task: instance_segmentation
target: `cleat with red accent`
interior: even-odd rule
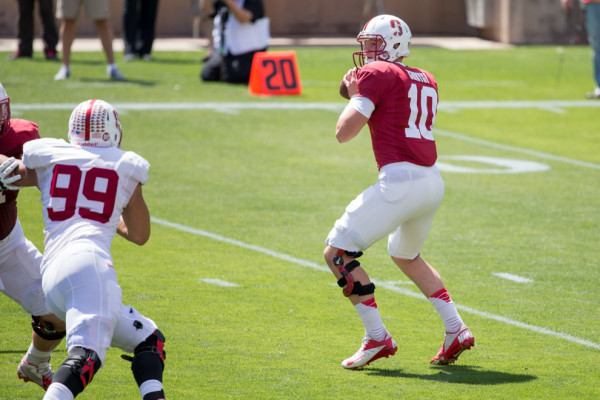
[[[438,353],[430,362],[431,365],[447,365],[455,362],[463,351],[468,350],[475,345],[474,338],[468,327],[462,325],[458,331],[454,333],[450,333],[446,332],[444,342]]]
[[[39,365],[32,364],[23,359],[20,363],[17,371],[18,377],[26,382],[30,381],[35,383],[40,386],[46,391],[52,382],[53,376],[53,372],[49,363],[47,362],[40,363]]]
[[[378,342],[368,336],[364,336],[362,345],[356,353],[351,357],[343,361],[341,365],[345,368],[350,369],[355,369],[363,367],[380,358],[385,357],[393,356],[396,352],[398,348],[396,344],[389,333],[386,333],[386,338],[382,341]]]

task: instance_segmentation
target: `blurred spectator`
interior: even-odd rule
[[[585,22],[589,42],[592,50],[593,64],[593,74],[596,86],[592,92],[585,95],[589,98],[600,99],[600,0],[580,0],[584,8]],[[573,7],[573,0],[561,0],[561,4],[566,13],[570,13]]]
[[[222,81],[232,83],[248,83],[254,54],[267,49],[270,38],[269,29],[269,20],[265,16],[262,0],[218,0],[214,2],[215,12],[213,38],[215,50],[202,69],[200,76],[203,81]]]
[[[152,61],[151,53],[153,42],[155,38],[155,25],[157,14],[159,0],[125,0],[123,11],[123,24],[124,50],[124,61],[131,61],[137,57],[147,61]]]
[[[192,11],[194,15],[193,26],[193,37],[197,38],[201,36],[208,39],[207,53],[202,61],[204,62],[208,61],[214,50],[214,45],[212,35],[214,14],[215,12],[213,0],[191,0]]]
[[[109,4],[108,0],[58,0],[57,4],[56,17],[62,20],[60,29],[62,38],[63,62],[58,72],[53,79],[58,80],[64,80],[70,78],[70,69],[71,49],[76,33],[76,22],[82,3],[85,3],[86,16],[94,21],[100,39],[107,59],[107,77],[113,80],[125,80],[125,78],[118,69],[114,61],[114,55],[112,42],[113,38],[112,29],[109,20]]]
[[[18,0],[19,13],[18,24],[18,36],[19,42],[18,49],[8,58],[12,60],[19,58],[32,58],[33,52],[34,26],[34,0]],[[53,0],[38,0],[38,5],[40,17],[42,21],[43,29],[44,53],[47,60],[58,61],[56,48],[58,41],[58,34],[54,19]]]

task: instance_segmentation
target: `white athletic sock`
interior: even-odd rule
[[[383,323],[376,303],[374,297],[361,303],[354,305],[364,325],[367,336],[377,341],[382,341],[385,339],[387,331]]]
[[[456,309],[455,305],[451,299],[450,296],[445,288],[444,288],[430,296],[429,300],[436,309],[441,317],[445,326],[446,332],[454,333],[458,331],[463,323],[461,318]]]
[[[33,343],[31,343],[27,352],[25,356],[26,361],[31,364],[38,365],[44,362],[49,362],[51,356],[51,352],[40,351],[34,347]]]
[[[74,396],[68,388],[68,387],[61,383],[55,382],[50,385],[46,393],[43,398],[43,400],[73,400]]]
[[[153,380],[148,380],[143,382],[140,387],[140,392],[143,399],[147,394],[157,392],[161,392],[163,391],[163,387],[162,382],[152,379]]]

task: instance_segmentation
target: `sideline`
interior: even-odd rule
[[[151,221],[154,223],[198,236],[203,236],[218,241],[239,247],[265,254],[284,261],[293,263],[316,270],[330,273],[329,268],[306,260],[301,259],[263,247],[249,244],[206,231],[171,222],[160,218],[151,217]],[[546,328],[524,323],[501,316],[460,305],[455,303],[457,309],[481,317],[493,320],[545,335],[551,336],[588,347],[600,350],[600,344],[576,337],[569,334],[553,331]],[[392,283],[371,279],[378,286],[400,294],[424,300],[425,298],[423,294],[408,289],[397,287]]]
[[[472,36],[417,36],[412,37],[410,46],[419,47],[434,47],[452,50],[485,50],[508,49],[513,47],[512,45],[488,40]],[[355,47],[359,46],[355,36],[346,36],[342,37],[274,37],[270,39],[269,48],[286,47],[317,46],[346,46]],[[160,56],[156,53],[171,51],[205,51],[209,43],[208,39],[202,38],[179,37],[169,38],[157,37],[153,43],[153,54]],[[78,37],[73,43],[72,52],[81,52],[102,51],[102,47],[99,39],[95,37]],[[18,40],[14,38],[0,38],[0,51],[14,52],[18,47]],[[122,39],[116,37],[113,41],[113,48],[117,56],[117,63],[123,59],[119,53],[124,50],[124,43]],[[35,37],[33,43],[33,52],[43,52],[44,44],[42,38]],[[59,58],[62,51],[62,41],[59,46]]]

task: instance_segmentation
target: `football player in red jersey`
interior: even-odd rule
[[[437,355],[429,362],[433,365],[443,365],[455,362],[460,354],[474,345],[474,337],[459,315],[437,271],[421,257],[420,253],[444,193],[444,184],[436,165],[437,153],[432,128],[435,122],[438,99],[437,84],[432,74],[422,69],[408,67],[403,60],[410,55],[411,32],[406,23],[393,15],[380,15],[367,22],[357,38],[362,50],[353,54],[356,68],[350,69],[343,79],[339,93],[351,99],[337,121],[336,137],[341,144],[353,140],[367,123],[371,134],[372,145],[379,172],[377,183],[368,188],[350,203],[327,237],[324,258],[362,320],[366,333],[361,346],[355,354],[341,363],[344,368],[353,369],[360,368],[380,358],[394,355],[398,348],[382,321],[374,296],[375,286],[357,259],[371,245],[388,236],[388,251],[396,265],[411,279],[434,306],[442,318],[446,332],[445,340]]]
[[[52,351],[65,335],[65,324],[51,312],[47,304],[42,290],[40,268],[42,256],[35,246],[25,237],[17,215],[17,202],[18,190],[10,190],[7,186],[18,189],[10,185],[11,180],[4,177],[10,173],[10,166],[15,164],[13,159],[22,157],[23,143],[39,138],[37,124],[26,120],[10,118],[10,102],[4,87],[0,83],[0,154],[4,154],[13,158],[0,167],[3,176],[0,180],[0,291],[18,303],[26,311],[32,315],[32,342],[27,353],[23,358],[17,370],[18,377],[26,381],[33,381],[46,390],[52,381],[53,372],[49,363]]]

